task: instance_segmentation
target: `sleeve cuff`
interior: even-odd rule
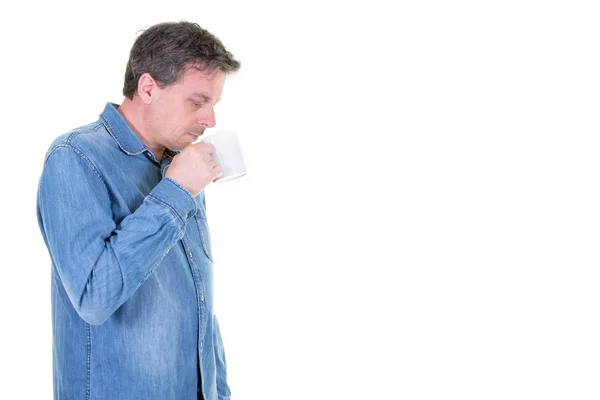
[[[148,196],[157,203],[168,208],[179,221],[181,225],[185,225],[186,220],[196,214],[196,206],[192,196],[185,188],[175,181],[170,178],[163,178],[154,188]]]

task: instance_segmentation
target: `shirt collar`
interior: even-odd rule
[[[143,143],[137,135],[128,124],[123,117],[117,110],[119,106],[116,104],[108,102],[105,107],[104,110],[100,115],[100,119],[110,134],[124,152],[129,155],[136,155],[148,150],[147,146]]]

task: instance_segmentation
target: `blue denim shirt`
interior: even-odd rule
[[[114,104],[108,103],[97,121],[58,137],[49,148],[39,183],[37,203],[38,222],[51,259],[54,398],[60,399],[128,400],[133,399],[197,399],[200,391],[206,400],[226,400],[231,397],[226,376],[226,362],[217,319],[213,314],[213,268],[210,239],[206,216],[204,192],[194,198],[178,183],[163,176],[175,153],[167,149],[160,164],[122,117]]]

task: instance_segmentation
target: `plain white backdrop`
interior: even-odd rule
[[[197,22],[218,36],[243,65],[239,73],[229,78],[217,111],[217,129],[238,129],[249,173],[245,178],[205,189],[215,262],[216,307],[226,348],[233,399],[597,399],[600,395],[600,272],[599,112],[600,108],[600,16],[592,1],[465,1],[353,2],[331,1],[175,1],[31,2],[0,6],[1,84],[0,106],[3,147],[2,212],[0,287],[2,399],[51,399],[50,261],[37,226],[35,207],[37,183],[46,149],[55,136],[96,119],[107,101],[120,103],[127,54],[139,30],[158,22],[183,19]]]

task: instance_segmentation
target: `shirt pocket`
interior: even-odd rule
[[[203,249],[206,256],[211,262],[213,261],[212,254],[210,234],[208,226],[207,220],[197,213],[194,217],[200,236]]]

